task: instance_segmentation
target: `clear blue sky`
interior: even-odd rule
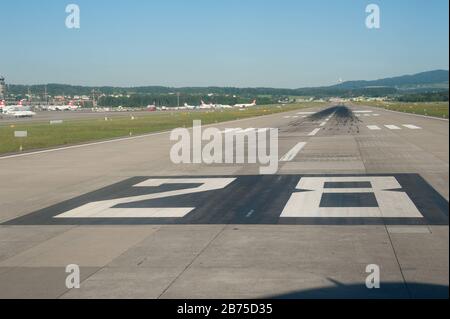
[[[179,0],[39,0],[1,0],[1,6],[0,74],[6,76],[8,83],[32,84],[45,83],[62,83],[99,86],[104,85],[130,86],[145,85],[190,86],[263,86],[291,88],[333,84],[340,78],[344,80],[370,79],[407,74],[436,69],[448,69],[449,47],[449,34],[448,0]],[[365,27],[365,6],[371,3],[379,4],[381,11],[381,30],[370,30]],[[65,6],[70,3],[79,4],[81,11],[81,28],[77,30],[65,28]]]

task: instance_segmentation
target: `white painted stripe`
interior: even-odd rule
[[[252,215],[255,211],[253,209],[251,210],[246,214],[246,218],[248,218],[252,216]]]
[[[172,197],[177,196],[205,192],[225,188],[235,180],[235,178],[197,178],[175,179],[171,178],[163,179],[153,179],[151,178],[132,186],[135,187],[156,187],[165,184],[172,184],[177,183],[187,184],[198,183],[202,185],[192,188],[171,191],[133,196],[87,203],[58,215],[53,217],[57,219],[62,218],[143,218],[168,217],[172,218],[179,217],[183,217],[196,207],[190,207],[178,208],[174,207],[154,208],[114,208],[120,204],[131,203],[140,201]]]
[[[299,112],[296,114],[301,115],[308,115],[315,114],[315,112]]]
[[[225,133],[232,132],[240,129],[236,128],[229,128],[227,129],[226,129],[220,132]]]
[[[319,125],[322,127],[326,125],[327,124],[326,120],[325,122],[323,122]]]
[[[419,130],[423,128],[414,125],[410,125],[408,124],[406,125],[402,125],[405,127],[409,129],[415,130]]]
[[[240,130],[239,129],[238,133],[241,133],[239,134],[244,133],[250,132],[255,130],[255,128],[246,128],[248,129]]]
[[[385,125],[385,127],[391,130],[401,130],[401,128],[395,125]]]
[[[290,161],[296,157],[298,153],[302,150],[307,143],[305,142],[301,142],[296,145],[287,153],[280,159],[280,161],[285,162],[286,162]]]
[[[381,128],[379,126],[375,125],[368,125],[368,127],[367,125],[368,129],[373,130],[381,130]]]
[[[365,110],[355,110],[357,111],[353,111],[353,113],[373,113],[373,111]]]
[[[320,130],[320,128],[318,128],[314,129],[310,134],[309,132],[308,136],[315,136]]]

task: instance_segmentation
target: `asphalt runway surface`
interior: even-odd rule
[[[449,125],[447,121],[358,106],[329,106],[277,114],[214,125],[221,130],[240,128],[246,132],[263,128],[279,128],[279,166],[276,175],[259,174],[260,164],[172,164],[169,155],[172,144],[166,132],[77,147],[0,157],[0,298],[7,298],[282,298],[393,298],[448,297],[448,269]],[[76,263],[81,269],[81,289],[67,289],[65,267]],[[368,289],[365,285],[367,264],[380,266],[381,289]]]

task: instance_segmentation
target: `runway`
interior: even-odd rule
[[[449,122],[368,107],[331,105],[213,125],[222,131],[237,128],[247,132],[264,128],[278,128],[279,167],[275,175],[259,175],[259,164],[173,164],[168,157],[172,146],[168,133],[151,134],[141,137],[0,158],[0,294],[0,298],[248,298],[271,297],[393,298],[448,297],[448,275]],[[68,263],[81,266],[81,288],[69,290],[65,286],[65,267]],[[381,289],[370,290],[365,287],[366,267],[369,263],[379,265],[381,270]]]

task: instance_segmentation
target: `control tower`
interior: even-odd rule
[[[0,76],[0,100],[2,100],[6,98],[6,89],[5,78],[2,76]]]

